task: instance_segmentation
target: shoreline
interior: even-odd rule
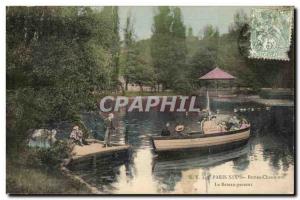
[[[85,185],[90,191],[91,192],[86,194],[103,194],[103,192],[102,192],[95,187],[91,185],[85,181],[80,177],[71,173],[71,172],[67,167],[68,163],[72,160],[71,159],[67,159],[67,160],[62,162],[60,165],[60,169],[61,173],[70,179],[75,182],[77,182],[82,185]]]

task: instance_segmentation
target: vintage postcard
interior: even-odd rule
[[[11,195],[55,194],[118,195],[283,195],[295,195],[295,77],[295,40],[294,7],[288,6],[249,7],[151,6],[146,7],[122,6],[40,7],[6,6],[6,192]]]

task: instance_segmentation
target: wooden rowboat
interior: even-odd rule
[[[250,136],[250,123],[247,127],[237,130],[219,132],[206,134],[200,133],[202,132],[196,133],[177,136],[155,136],[151,138],[154,150],[156,153],[171,152],[185,150],[201,150],[212,151],[218,149],[230,149],[236,147],[236,145],[245,144],[248,140]]]

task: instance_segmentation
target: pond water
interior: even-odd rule
[[[80,176],[89,183],[105,193],[120,194],[191,194],[243,193],[247,194],[256,193],[293,193],[294,177],[294,107],[277,107],[267,108],[261,105],[245,103],[241,104],[235,103],[221,103],[211,102],[212,111],[218,108],[221,113],[233,113],[233,110],[244,110],[240,114],[248,119],[252,123],[251,136],[248,144],[233,150],[206,155],[198,153],[188,156],[182,156],[166,159],[161,159],[152,152],[152,146],[148,136],[159,135],[166,122],[174,123],[178,121],[183,122],[191,130],[198,130],[200,117],[197,113],[191,113],[187,116],[183,113],[158,112],[154,111],[146,113],[132,112],[128,113],[122,112],[116,114],[118,123],[117,124],[118,129],[114,135],[112,141],[124,144],[124,133],[126,125],[129,133],[129,142],[132,146],[132,154],[129,160],[125,162],[117,162],[105,161],[95,166],[89,165],[72,168],[74,173]],[[103,132],[101,123],[96,114],[85,114],[84,117],[89,127],[93,130],[96,137],[102,138]]]

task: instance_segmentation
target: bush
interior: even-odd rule
[[[37,157],[41,162],[41,163],[50,167],[56,166],[61,163],[63,159],[68,158],[69,155],[71,150],[70,145],[65,141],[58,141],[54,143],[50,148],[46,149],[39,148],[36,155]]]

